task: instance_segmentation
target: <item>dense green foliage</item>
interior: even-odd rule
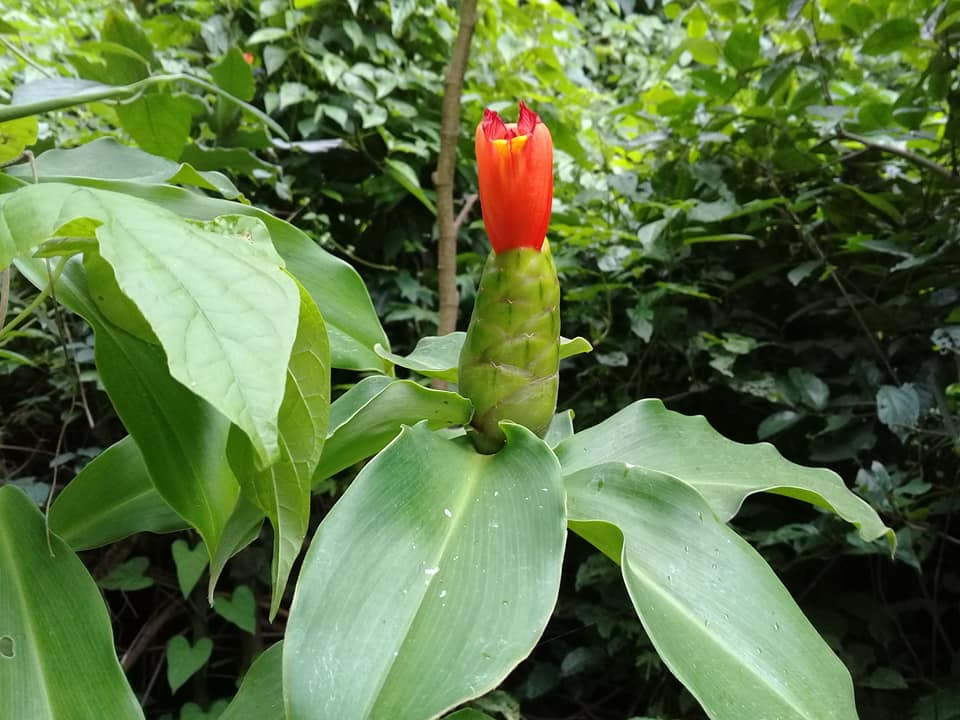
[[[482,3],[463,98],[457,206],[476,190],[471,131],[485,104],[501,110],[523,97],[551,127],[557,150],[556,199],[550,237],[561,278],[563,335],[590,339],[596,352],[561,363],[560,409],[574,409],[578,428],[592,425],[639,397],[663,397],[671,409],[704,414],[721,432],[743,442],[770,439],[790,460],[833,467],[896,530],[899,546],[893,561],[835,517],[782,498],[752,498],[734,524],[758,547],[853,674],[862,718],[960,719],[958,496],[960,301],[957,45],[960,11],[958,3],[807,1],[597,2]],[[187,177],[186,183],[248,200],[292,222],[361,271],[398,354],[436,328],[433,172],[438,152],[442,77],[457,24],[456,7],[420,0],[367,3],[200,1],[137,3],[121,8],[36,1],[4,10],[0,27],[0,99],[25,82],[59,74],[123,87],[160,74],[189,73],[207,86],[171,77],[114,102],[49,113],[22,132],[35,153],[108,135],[211,175]],[[211,612],[196,587],[207,560],[191,553],[197,534],[176,539],[141,535],[85,557],[111,603],[117,647],[135,649],[128,674],[150,717],[213,718],[257,652],[280,636],[283,617],[269,625],[271,558],[261,543],[238,556]],[[534,717],[700,718],[703,711],[667,672],[632,609],[615,566],[583,542],[571,540],[559,606],[535,654],[478,705],[491,715]],[[15,334],[0,339],[0,480],[28,488],[38,502],[123,433],[95,379],[91,332],[70,316],[41,306]],[[486,248],[476,207],[460,234],[461,328],[465,327]],[[355,474],[349,452],[322,476],[324,494],[314,496],[314,524]],[[210,87],[262,108],[290,137],[272,141],[263,121]],[[11,316],[30,304],[34,291],[15,274]],[[354,357],[334,367],[377,370],[377,357]],[[147,618],[159,618],[146,647],[137,633]],[[157,517],[155,530],[177,530],[176,518]],[[336,372],[337,393],[357,378]],[[408,407],[423,389],[391,402]],[[169,683],[155,680],[166,657]]]

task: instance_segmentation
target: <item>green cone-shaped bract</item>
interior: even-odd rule
[[[459,392],[472,401],[475,408],[471,434],[478,450],[489,453],[498,450],[504,442],[504,436],[497,423],[505,419],[524,426],[541,437],[546,433],[556,408],[558,381],[560,319],[559,312],[560,289],[549,245],[546,241],[541,250],[524,247],[491,254],[485,266],[459,364]]]

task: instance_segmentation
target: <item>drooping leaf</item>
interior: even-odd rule
[[[118,179],[91,178],[80,175],[70,178],[58,178],[76,185],[101,188],[146,199],[185,217],[200,220],[210,220],[223,215],[246,215],[260,219],[268,228],[273,243],[289,270],[313,297],[323,316],[330,340],[332,365],[337,368],[383,372],[388,367],[372,348],[378,343],[389,349],[389,342],[378,318],[371,299],[357,271],[347,263],[326,252],[302,231],[254,206],[200,195],[181,188],[164,185],[150,185]],[[5,265],[5,251],[12,257],[17,251],[5,248],[5,237],[0,219],[0,268]],[[46,181],[41,171],[40,181]]]
[[[274,546],[272,566],[273,592],[270,615],[271,620],[279,607],[290,571],[307,533],[310,512],[311,480],[320,458],[326,436],[330,404],[329,346],[323,320],[312,298],[301,288],[299,324],[288,366],[285,392],[278,419],[280,438],[280,459],[262,470],[257,467],[254,448],[245,436],[234,427],[228,439],[227,454],[242,490],[265,514],[274,527]]]
[[[713,720],[738,720],[775,717],[781,720],[858,720],[849,672],[815,630],[759,554],[714,515],[709,505],[693,488],[670,475],[618,462],[583,469],[566,477],[571,528],[589,539],[598,532],[602,549],[621,563],[624,580],[638,615],[660,656]]]
[[[214,601],[214,592],[220,576],[229,560],[256,539],[260,533],[265,515],[261,509],[241,494],[238,498],[234,508],[227,521],[222,533],[219,543],[212,554],[210,562],[210,574],[208,586],[208,603],[212,605]]]
[[[0,660],[0,717],[48,720],[71,717],[108,717],[120,720],[142,720],[143,713],[123,673],[115,653],[110,621],[98,588],[78,558],[59,537],[47,534],[40,511],[18,488],[0,487]]]
[[[747,445],[728,440],[714,430],[702,416],[687,416],[667,410],[660,400],[642,400],[632,404],[596,426],[578,433],[555,448],[565,476],[601,463],[622,462],[670,474],[691,485],[704,497],[721,520],[726,521],[735,516],[746,497],[757,492],[771,492],[802,500],[835,513],[857,527],[861,537],[868,542],[886,534],[893,548],[894,536],[868,504],[847,489],[840,477],[826,469],[803,467],[787,461],[768,443]]]
[[[136,305],[162,343],[171,375],[213,406],[249,435],[262,463],[274,460],[278,454],[276,419],[284,391],[286,365],[296,331],[299,298],[295,282],[283,270],[265,227],[254,218],[224,217],[197,226],[154,204],[114,192],[54,183],[28,186],[0,198],[0,267],[5,245],[24,255],[66,223],[82,217],[96,220],[100,254],[113,266],[120,289]]]
[[[498,455],[478,455],[467,438],[445,439],[422,424],[407,430],[364,468],[317,530],[306,557],[294,597],[284,642],[284,692],[288,720],[317,718],[432,717],[494,687],[533,648],[556,602],[565,537],[564,497],[557,463],[546,444],[518,425],[505,425],[508,443]]]
[[[165,501],[202,536],[212,559],[218,551],[222,534],[236,502],[239,488],[226,460],[226,441],[230,423],[223,415],[170,376],[161,348],[137,339],[112,325],[98,310],[92,298],[80,262],[71,259],[57,282],[57,300],[87,320],[94,327],[96,357],[101,379],[118,414],[138,447],[152,482]],[[43,288],[48,280],[41,260],[18,261],[18,268],[38,287]]]
[[[384,376],[371,376],[364,379],[335,401],[331,407],[328,435],[322,456],[313,477],[314,484],[378,452],[399,434],[402,426],[425,420],[431,429],[467,424],[474,410],[470,402],[456,393],[431,389],[408,380],[397,380]]]
[[[138,532],[168,533],[184,529],[189,526],[161,496],[153,485],[142,455],[132,438],[128,436],[105,450],[86,466],[59,494],[50,508],[49,527],[76,551],[104,546]]]

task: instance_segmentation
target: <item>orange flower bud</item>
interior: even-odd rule
[[[515,248],[528,247],[540,250],[545,239],[551,212],[553,189],[553,146],[550,132],[537,115],[520,101],[518,123],[505,123],[496,112],[486,109],[482,121],[477,127],[475,142],[479,182],[479,191],[484,223],[493,249],[498,254]]]

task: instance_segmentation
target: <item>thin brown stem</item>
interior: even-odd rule
[[[850,140],[871,149],[897,156],[921,168],[954,185],[960,184],[960,178],[953,174],[951,170],[925,157],[916,154],[908,150],[892,145],[875,141],[865,136],[845,130],[839,126],[836,132],[836,138]]]
[[[454,201],[453,196],[456,165],[457,148],[460,132],[460,99],[476,17],[477,0],[462,0],[459,28],[449,64],[445,75],[441,122],[441,141],[436,174],[438,245],[438,273],[439,317],[437,335],[444,335],[456,330],[459,305],[459,294],[456,283],[457,233],[458,226],[454,216]]]

